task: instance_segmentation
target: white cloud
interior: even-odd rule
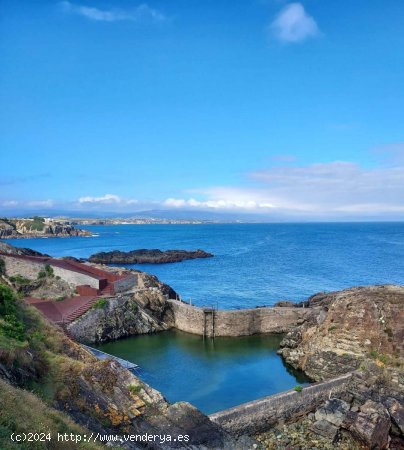
[[[27,206],[31,207],[52,208],[54,205],[54,201],[50,199],[46,200],[39,200],[29,201],[27,204]]]
[[[100,197],[88,196],[81,197],[78,199],[78,203],[84,205],[100,205],[104,204],[111,205],[119,205],[123,206],[130,205],[134,205],[140,203],[135,199],[125,199],[117,195],[113,194],[106,194]]]
[[[188,199],[168,198],[163,203],[164,207],[185,208],[187,207],[192,208],[204,209],[227,210],[255,210],[264,208],[268,209],[273,207],[272,203],[267,203],[254,200],[253,199],[237,198],[237,196],[230,196],[232,197],[200,201],[193,198]],[[241,196],[245,198],[245,195]]]
[[[1,203],[1,206],[6,207],[10,207],[18,205],[18,201],[14,200],[6,200]]]
[[[335,161],[336,162],[314,164],[302,166],[276,166],[249,174],[256,187],[243,188],[233,187],[215,187],[208,189],[191,191],[196,195],[201,196],[201,201],[194,198],[170,198],[164,201],[163,206],[177,208],[191,208],[239,211],[261,213],[307,216],[312,218],[319,217],[363,216],[377,215],[382,218],[384,214],[404,214],[404,166],[367,168],[351,162]]]
[[[277,39],[283,42],[294,43],[303,41],[311,37],[319,36],[320,32],[318,26],[314,18],[307,14],[302,4],[300,3],[292,3],[285,6],[271,24],[269,28]]]
[[[122,21],[145,22],[162,22],[166,20],[166,16],[159,11],[150,7],[146,4],[142,4],[130,10],[114,9],[109,9],[109,10],[77,4],[72,3],[68,1],[62,1],[60,4],[64,12],[82,16],[90,20],[97,21],[111,22]]]
[[[116,195],[110,194],[106,194],[106,195],[99,197],[86,196],[84,197],[79,198],[78,202],[82,204],[87,203],[119,203],[122,201],[120,197]]]
[[[276,167],[251,173],[252,178],[262,183],[267,194],[278,208],[284,208],[309,211],[326,212],[341,211],[352,212],[370,212],[381,213],[385,211],[400,211],[404,206],[404,166],[378,168],[366,168],[351,162],[336,161],[331,163],[322,163],[296,167]]]

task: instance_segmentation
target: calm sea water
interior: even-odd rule
[[[317,292],[336,290],[358,285],[396,283],[404,285],[404,223],[329,223],[325,224],[231,224],[187,225],[136,225],[92,226],[86,227],[99,236],[87,238],[7,240],[13,245],[24,246],[55,256],[87,257],[98,251],[125,250],[144,248],[175,249],[202,249],[213,253],[215,258],[192,260],[172,264],[131,266],[154,274],[170,285],[185,299],[191,299],[197,305],[218,304],[219,308],[253,307],[259,305],[270,305],[279,300],[286,299],[300,301]]]
[[[169,331],[151,335],[138,336],[104,344],[96,347],[106,352],[136,363],[140,366],[139,376],[147,383],[162,392],[170,402],[181,401],[188,401],[207,414],[258,398],[292,388],[297,384],[305,384],[308,380],[301,373],[293,371],[284,365],[281,358],[276,354],[282,336],[265,335],[236,338],[217,338],[213,340],[177,331]]]

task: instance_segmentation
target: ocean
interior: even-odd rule
[[[142,248],[177,249],[193,250],[199,248],[214,254],[213,258],[190,260],[177,263],[158,265],[147,264],[128,266],[157,275],[159,279],[173,287],[182,298],[198,305],[213,305],[225,309],[271,305],[280,300],[300,301],[317,292],[338,290],[359,285],[382,284],[404,284],[404,223],[323,223],[283,224],[211,224],[189,225],[123,225],[82,227],[90,230],[96,236],[88,237],[6,240],[13,245],[31,248],[55,256],[89,257],[93,253],[118,249],[125,251]]]

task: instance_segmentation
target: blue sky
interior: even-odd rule
[[[0,100],[2,104],[0,130],[1,157],[0,210],[5,215],[28,210],[51,213],[62,210],[127,212],[158,209],[249,212],[267,217],[336,218],[404,218],[404,3],[396,0],[365,0],[330,2],[319,0],[292,2],[276,0],[205,1],[185,0],[139,2],[126,0],[104,1],[2,1],[0,24]]]

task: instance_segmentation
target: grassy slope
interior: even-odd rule
[[[89,431],[76,424],[66,415],[48,406],[40,399],[35,395],[25,390],[15,387],[0,379],[0,448],[3,450],[15,450],[23,448],[35,450],[50,449],[64,449],[68,450],[73,449],[86,449],[91,450],[104,449],[104,446],[93,443],[83,443],[75,444],[74,442],[64,443],[57,441],[57,433],[90,434]],[[16,433],[40,432],[51,433],[52,438],[51,441],[26,443],[22,445],[11,441],[10,437],[13,432]]]
[[[58,432],[62,433],[91,434],[88,430],[76,424],[65,414],[50,406],[54,400],[55,389],[64,385],[64,378],[59,376],[66,364],[81,364],[60,352],[64,345],[64,336],[42,318],[36,310],[27,306],[12,293],[13,303],[6,308],[5,294],[12,291],[0,284],[0,341],[0,449],[57,449],[61,448],[72,449],[98,449],[107,448],[102,445],[88,444],[60,443],[55,439],[50,442],[23,444],[13,443],[10,439],[11,432],[50,432],[56,437]],[[1,378],[3,368],[3,373],[22,374],[16,381],[32,392],[16,387]],[[23,335],[15,334],[15,327],[10,329],[10,316],[15,316],[16,320],[24,326]],[[59,383],[55,383],[55,378],[61,378]]]

